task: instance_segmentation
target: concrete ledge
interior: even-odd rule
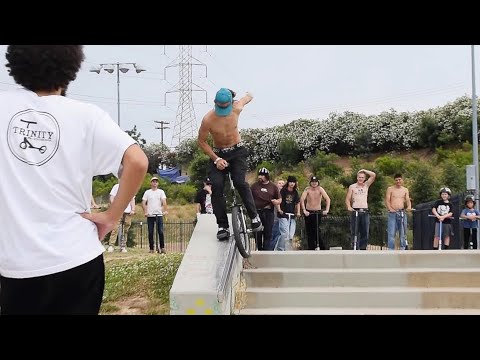
[[[232,238],[227,241],[218,241],[216,237],[217,227],[215,215],[199,214],[197,218],[197,223],[173,283],[170,293],[170,315],[199,315],[230,314],[233,308],[234,296],[233,288],[238,281],[241,268],[241,260]]]

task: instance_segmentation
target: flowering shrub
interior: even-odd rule
[[[323,120],[299,119],[288,124],[264,129],[243,129],[239,132],[249,152],[247,160],[251,170],[262,161],[278,162],[280,158],[279,153],[279,144],[286,139],[294,139],[302,159],[308,159],[319,150],[340,155],[350,155],[358,153],[359,144],[363,146],[363,151],[385,151],[421,148],[469,140],[470,120],[472,115],[471,100],[468,96],[463,96],[443,106],[425,111],[397,113],[393,108],[378,115],[369,116],[347,111],[341,114],[333,113]],[[179,158],[189,160],[193,158],[193,138],[180,144],[177,150]],[[425,143],[422,122],[429,118],[431,129],[426,129],[427,135],[436,134],[434,138],[427,139],[431,144]],[[361,140],[362,144],[356,143]]]

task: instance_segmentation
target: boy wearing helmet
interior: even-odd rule
[[[463,221],[464,238],[464,249],[469,249],[471,244],[473,249],[477,249],[477,237],[478,219],[480,219],[480,212],[474,208],[475,206],[475,199],[473,195],[467,195],[465,198],[465,207],[462,211],[460,217]],[[471,235],[471,240],[469,239]]]
[[[451,193],[451,189],[445,187],[440,190],[440,195],[441,199],[437,200],[432,208],[432,212],[436,218],[434,239],[433,246],[434,250],[438,250],[439,242],[440,227],[440,223],[442,223],[442,242],[444,245],[444,249],[449,249],[450,237],[453,233],[452,232],[451,218],[453,215],[453,208],[449,200]]]

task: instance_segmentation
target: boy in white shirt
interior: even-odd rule
[[[156,222],[158,238],[160,243],[160,250],[157,246],[157,252],[165,254],[166,253],[165,249],[163,227],[163,215],[168,214],[166,196],[163,190],[158,188],[159,181],[157,177],[152,177],[151,182],[151,189],[146,190],[142,198],[142,205],[144,213],[147,218],[148,234],[150,253],[154,253],[154,227]]]

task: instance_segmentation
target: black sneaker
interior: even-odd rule
[[[230,233],[229,228],[225,228],[219,227],[219,229],[217,233],[217,238],[218,240],[223,241],[228,240],[230,236]]]
[[[264,227],[263,226],[261,221],[258,215],[256,217],[251,220],[251,224],[252,230],[253,232],[257,232],[262,231]]]

